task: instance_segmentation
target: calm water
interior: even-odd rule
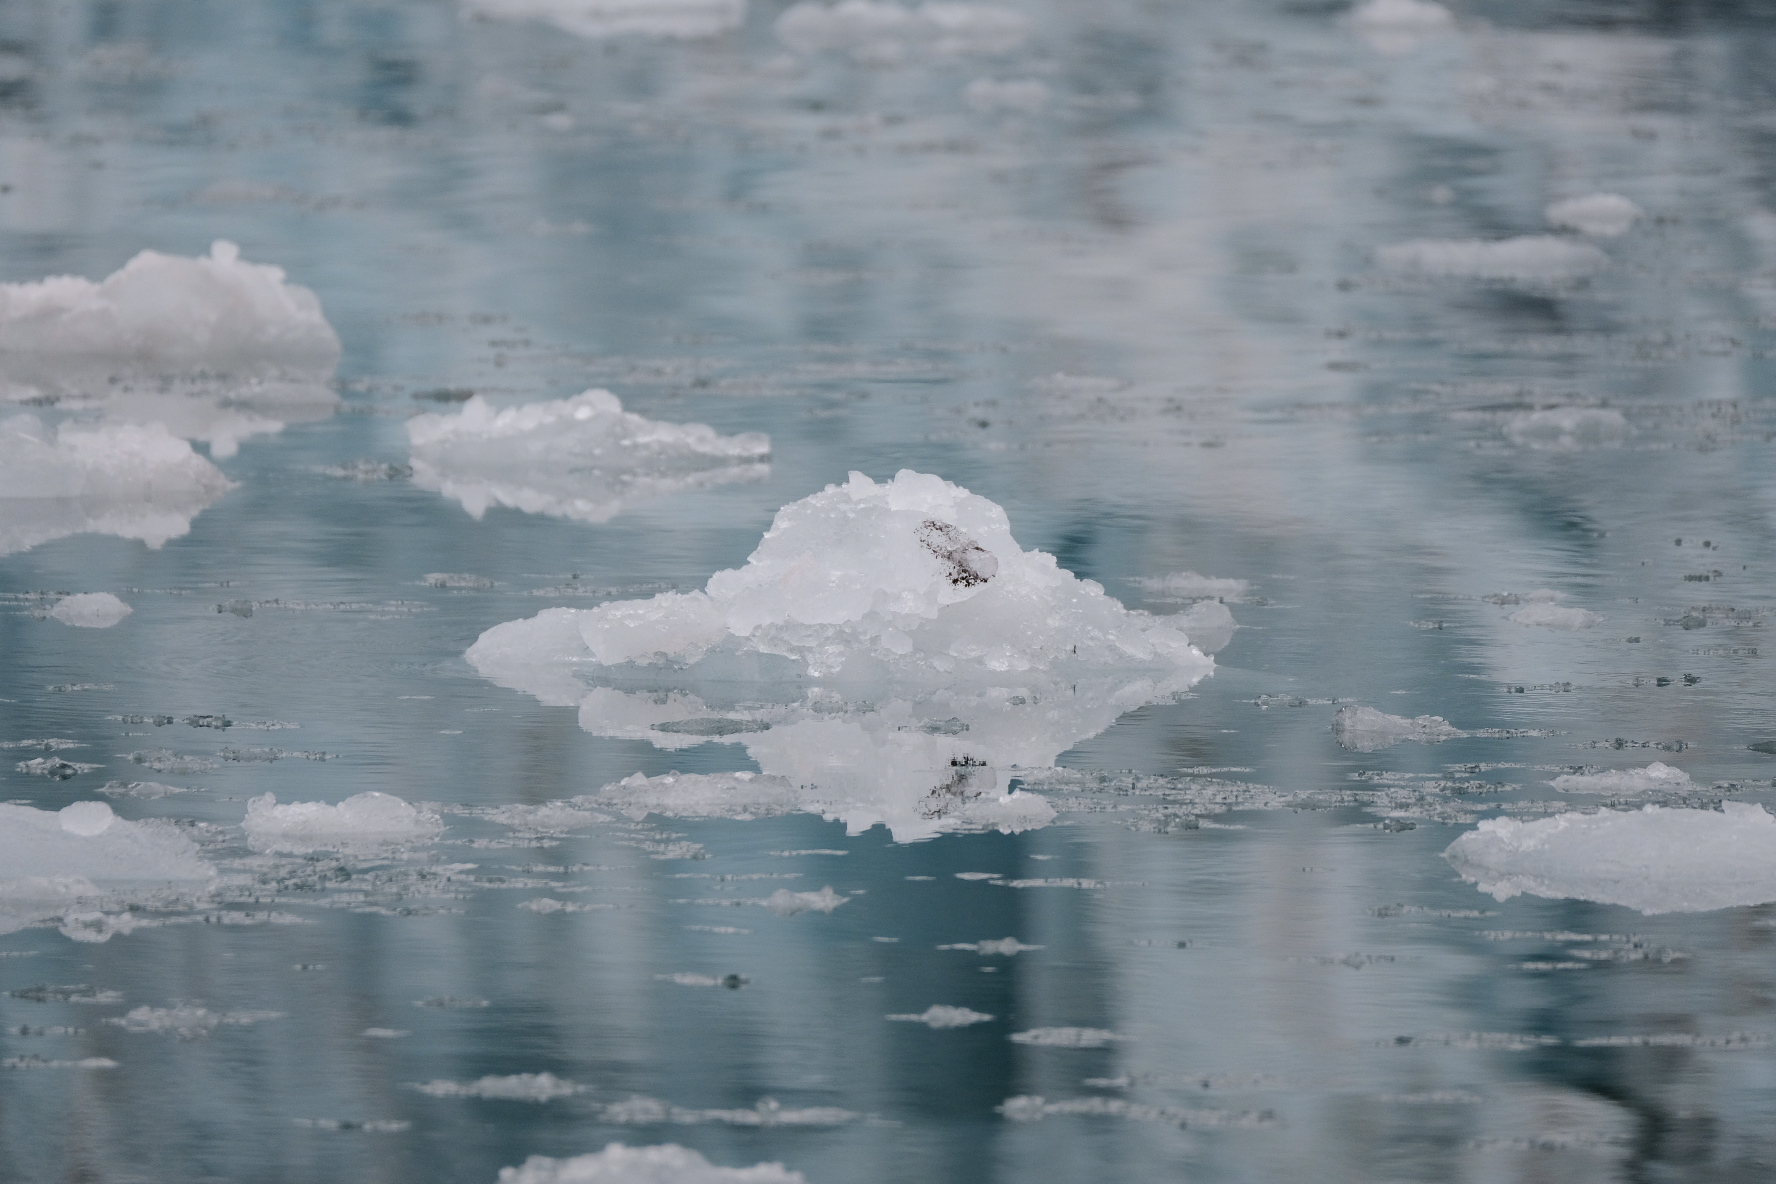
[[[487,1182],[527,1157],[676,1141],[730,1167],[777,1160],[815,1184],[848,1182],[1767,1180],[1776,1167],[1776,905],[1658,916],[1586,901],[1482,895],[1440,857],[1477,819],[1597,806],[1546,784],[1574,767],[1681,766],[1699,800],[1776,801],[1769,619],[1776,566],[1776,27],[1762,5],[1466,1],[1453,31],[1365,36],[1335,4],[1016,1],[1031,34],[1007,53],[947,55],[915,42],[897,64],[788,52],[759,0],[739,30],[700,40],[578,38],[540,24],[466,21],[443,0],[18,0],[0,7],[0,281],[110,273],[143,247],[195,256],[220,236],[314,290],[346,346],[327,401],[215,462],[238,484],[161,548],[78,532],[0,557],[0,742],[57,736],[89,770],[57,781],[0,764],[5,799],[54,810],[118,781],[156,780],[195,792],[112,802],[123,817],[184,819],[226,877],[216,897],[133,914],[149,924],[94,942],[42,924],[0,936],[0,1178],[22,1181]],[[1216,673],[1179,700],[1137,710],[1022,780],[1062,811],[1052,827],[900,843],[807,814],[753,821],[619,820],[555,836],[514,831],[475,809],[584,795],[631,774],[756,769],[740,744],[667,750],[583,732],[574,712],[492,684],[461,659],[483,629],[548,608],[692,587],[745,559],[778,508],[858,469],[882,478],[905,466],[945,476],[1005,506],[1017,537],[1136,607],[1172,611],[1132,581],[1186,570],[1249,582]],[[495,507],[481,518],[406,479],[405,418],[472,389],[501,404],[565,397],[597,385],[648,417],[771,435],[769,478],[637,501],[601,525]],[[1550,201],[1619,192],[1646,211],[1590,278],[1530,282],[1412,276],[1377,264],[1390,243],[1545,234]],[[249,796],[332,802],[371,789],[434,805],[450,825],[440,842],[381,857],[251,857],[238,829]],[[1476,736],[1362,752],[1334,741],[1336,709],[1439,715]],[[545,1072],[582,1088],[545,1102],[420,1092],[415,1084]],[[1566,632],[1513,624],[1499,595],[1549,588],[1604,620]],[[136,610],[114,629],[74,629],[43,617],[55,591],[114,591]],[[183,1003],[226,1018],[182,1035],[106,1021]],[[845,906],[786,917],[742,902],[831,885]],[[885,1018],[961,1006],[994,1018],[951,1030]],[[1101,1030],[1092,1048],[1012,1041],[1043,1027]],[[1032,950],[992,955],[939,947],[1011,936]],[[163,749],[198,761],[152,772],[127,755]],[[538,913],[517,906],[543,897],[599,907]]]

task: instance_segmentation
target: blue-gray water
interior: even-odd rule
[[[249,796],[331,802],[371,789],[447,808],[445,839],[394,859],[288,861],[202,907],[97,943],[38,926],[0,936],[0,1179],[30,1181],[488,1183],[524,1158],[675,1141],[730,1167],[778,1160],[816,1184],[848,1182],[1766,1180],[1776,1168],[1776,905],[1656,916],[1584,901],[1482,895],[1440,856],[1478,817],[1597,806],[1546,784],[1572,766],[1679,765],[1708,800],[1776,801],[1768,618],[1775,574],[1776,24],[1761,4],[1461,1],[1456,30],[1372,45],[1336,4],[1017,1],[1033,32],[1016,52],[874,63],[789,53],[772,29],[782,5],[755,0],[741,30],[701,40],[581,39],[539,24],[466,21],[444,0],[18,0],[0,7],[0,281],[110,273],[143,247],[194,256],[222,237],[315,291],[344,342],[337,414],[250,437],[218,464],[238,485],[159,550],[101,532],[69,535],[0,558],[0,741],[60,736],[92,770],[59,781],[0,766],[3,797],[47,809],[94,798],[109,780],[158,780],[197,792],[112,802],[123,817],[191,819],[212,857],[248,867],[238,828]],[[694,586],[745,559],[778,508],[858,469],[882,478],[903,467],[938,473],[1005,506],[1019,541],[1143,608],[1139,579],[1187,570],[1251,583],[1216,673],[1179,702],[1143,708],[1066,753],[1041,789],[1063,812],[1053,827],[900,844],[817,818],[609,823],[530,846],[460,807],[555,801],[632,775],[752,768],[737,744],[668,751],[582,732],[573,712],[493,685],[461,659],[483,629],[548,608]],[[641,501],[599,525],[493,507],[481,520],[388,469],[359,481],[329,467],[407,462],[403,418],[465,389],[505,404],[566,395],[603,385],[644,416],[771,434],[770,478]],[[1546,234],[1549,202],[1596,191],[1627,195],[1646,212],[1587,280],[1539,283],[1405,277],[1376,263],[1390,243]],[[1499,733],[1362,753],[1335,743],[1332,714],[1347,703]],[[547,1071],[584,1089],[548,1102],[426,1095],[413,1084]],[[1549,588],[1605,619],[1571,633],[1521,626],[1487,595]],[[105,1021],[181,1003],[265,1017],[186,1039]],[[113,591],[136,611],[113,629],[75,629],[42,616],[55,591]],[[694,903],[828,886],[853,896],[829,915]],[[1040,109],[977,111],[962,96],[975,79],[1042,81]],[[854,1115],[819,1126],[735,1121],[763,1098]],[[1048,1027],[1100,1028],[1121,1038],[1092,1049],[1014,1043],[1010,1034]],[[1609,408],[1603,432],[1564,433],[1531,415],[1555,407]],[[163,748],[216,763],[209,772],[151,773],[123,755]],[[883,1017],[962,1005],[995,1018],[948,1031]],[[698,1121],[612,1122],[640,1094]],[[548,894],[618,907],[543,915],[515,907]],[[1036,948],[1005,957],[935,947],[1010,936]],[[1030,1096],[1102,1110],[1029,1117]],[[491,587],[431,587],[437,572],[480,575]],[[670,975],[733,976],[738,989],[677,984]]]

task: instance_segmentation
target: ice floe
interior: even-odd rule
[[[1107,728],[1126,711],[1175,697],[1214,669],[1175,618],[1128,610],[1093,583],[1060,569],[1051,555],[1021,549],[1000,506],[936,477],[905,471],[883,484],[861,475],[783,508],[744,568],[715,573],[703,591],[616,602],[588,610],[557,608],[485,631],[465,656],[484,676],[553,704],[578,706],[583,729],[669,749],[713,742],[743,743],[763,775],[632,779],[604,789],[595,802],[630,812],[753,818],[804,810],[846,820],[853,834],[881,822],[903,841],[965,829],[1019,830],[1047,824],[1054,812],[1039,796],[1012,790],[1000,769],[1047,767],[1067,748]]]
[[[1030,21],[1015,9],[983,4],[928,2],[913,9],[888,0],[844,0],[832,5],[806,0],[785,10],[776,22],[777,37],[790,49],[805,56],[825,52],[845,53],[857,61],[877,65],[892,65],[920,56],[1002,55],[1020,48],[1030,36]]]
[[[1682,770],[1655,761],[1643,768],[1567,774],[1555,777],[1550,784],[1560,792],[1626,795],[1663,791],[1682,792],[1695,788],[1691,778]]]
[[[375,791],[357,794],[335,805],[319,802],[295,802],[280,806],[271,792],[250,800],[242,825],[252,849],[300,854],[320,850],[362,850],[429,840],[440,834],[444,826],[436,814],[418,809],[398,797]]]
[[[69,625],[90,628],[108,628],[117,624],[133,612],[133,608],[115,595],[108,593],[81,593],[62,598],[49,610],[49,617]]]
[[[1609,257],[1595,246],[1560,236],[1540,235],[1497,240],[1419,240],[1383,247],[1376,252],[1377,261],[1387,270],[1410,275],[1540,283],[1566,282],[1592,276],[1609,266]]]
[[[182,1004],[169,1008],[137,1007],[120,1017],[109,1018],[105,1022],[135,1033],[169,1033],[188,1040],[204,1037],[223,1026],[245,1026],[268,1020],[283,1018],[285,1013],[265,1010],[230,1012],[215,1012],[200,1006]]]
[[[80,801],[55,812],[17,805],[0,805],[0,932],[9,932],[39,920],[62,918],[96,909],[153,900],[170,892],[204,890],[217,876],[195,845],[171,824],[153,820],[133,822],[118,818],[105,802]],[[82,940],[91,936],[76,928],[68,935]]]
[[[672,1144],[633,1148],[613,1142],[599,1152],[563,1159],[532,1155],[522,1166],[501,1168],[497,1184],[807,1184],[803,1173],[786,1170],[781,1163],[761,1163],[744,1169],[715,1166],[697,1152]]]
[[[1550,225],[1560,229],[1573,229],[1592,236],[1611,237],[1623,235],[1644,215],[1644,211],[1631,200],[1616,194],[1597,193],[1556,202],[1546,207],[1545,216]]]
[[[1099,1048],[1128,1039],[1112,1031],[1101,1029],[1073,1027],[1053,1027],[1033,1029],[1012,1034],[1008,1039],[1021,1044],[1050,1047],[1079,1048]]]
[[[1377,52],[1392,54],[1408,53],[1426,39],[1453,31],[1456,23],[1449,9],[1433,0],[1366,0],[1353,8],[1349,16],[1350,23]]]
[[[1560,814],[1526,823],[1508,818],[1488,819],[1456,840],[1443,854],[1462,876],[1501,901],[1523,893],[1623,905],[1648,914],[1701,911],[1776,901],[1776,817],[1751,803],[1725,802],[1719,811],[1650,805],[1636,811]]]
[[[993,1020],[993,1015],[975,1011],[966,1007],[946,1005],[931,1005],[923,1013],[891,1014],[884,1017],[890,1021],[923,1023],[934,1029],[950,1029],[969,1026]]]
[[[843,1125],[859,1117],[858,1113],[834,1107],[788,1108],[772,1098],[761,1098],[753,1107],[740,1109],[689,1109],[644,1096],[635,1096],[625,1101],[606,1105],[600,1114],[603,1122],[636,1125],[664,1123],[683,1125],[714,1123],[745,1127],[768,1127],[789,1126],[812,1127]]]
[[[221,471],[160,423],[82,425],[71,421],[52,428],[30,413],[0,419],[0,555],[22,550],[59,538],[80,533],[102,533],[141,541],[154,549],[189,532],[192,519],[234,487]]]
[[[460,1097],[524,1101],[540,1103],[585,1092],[586,1087],[545,1072],[498,1076],[486,1076],[471,1082],[436,1080],[411,1086],[417,1091],[435,1097]]]
[[[1548,589],[1541,589],[1518,596],[1508,595],[1494,598],[1500,604],[1523,604],[1505,618],[1517,624],[1559,630],[1574,630],[1594,627],[1605,619],[1602,615],[1591,611],[1559,604],[1564,594]]]
[[[606,522],[632,500],[695,488],[758,479],[769,475],[770,438],[757,432],[724,437],[705,425],[660,422],[626,411],[609,391],[589,390],[572,398],[530,403],[497,410],[480,395],[467,400],[460,412],[420,414],[407,421],[414,483],[457,500],[478,520],[492,504],[587,522]]]
[[[1591,448],[1619,447],[1630,433],[1627,421],[1620,411],[1612,408],[1567,406],[1541,409],[1513,414],[1504,421],[1504,434],[1515,444],[1537,450],[1574,451]]]
[[[1427,715],[1411,718],[1389,715],[1369,706],[1347,706],[1339,709],[1334,718],[1332,729],[1338,743],[1348,749],[1364,752],[1377,751],[1403,742],[1436,743],[1464,737],[1470,734],[1451,725],[1443,717]]]
[[[598,39],[631,34],[635,35],[687,39],[710,37],[739,27],[745,18],[745,0],[462,0],[462,13],[472,18],[543,22],[583,38]]]

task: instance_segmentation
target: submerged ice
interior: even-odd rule
[[[483,675],[549,702],[578,705],[583,729],[672,749],[714,741],[744,743],[765,777],[716,786],[683,778],[617,786],[609,801],[651,799],[662,811],[704,811],[724,797],[757,814],[809,809],[846,820],[854,832],[885,822],[902,841],[956,829],[1024,829],[1052,818],[1047,802],[1002,784],[999,768],[1050,766],[1062,750],[1109,727],[1123,712],[1174,696],[1214,669],[1174,618],[1133,611],[1058,566],[1053,556],[1020,548],[1002,508],[939,477],[905,471],[881,484],[861,475],[783,508],[744,567],[712,575],[704,590],[608,604],[588,610],[558,608],[487,630],[465,656]]]
[[[492,504],[587,522],[606,522],[633,499],[729,482],[761,479],[769,473],[770,440],[759,432],[724,437],[705,425],[660,422],[624,410],[619,400],[607,390],[589,390],[572,398],[531,403],[497,410],[479,395],[469,399],[458,413],[417,415],[407,423],[414,483],[457,500],[478,520]]]

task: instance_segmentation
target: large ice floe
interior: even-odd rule
[[[982,4],[927,2],[913,9],[888,0],[844,0],[830,5],[813,0],[805,0],[785,10],[776,22],[777,37],[794,52],[809,55],[825,52],[843,53],[862,63],[888,66],[922,56],[945,58],[979,55],[1002,55],[1020,48],[1029,37],[1030,21],[1021,13],[1011,8]]]
[[[737,28],[745,21],[745,0],[462,0],[462,13],[471,18],[543,22],[578,36],[594,39],[631,35],[686,39],[709,37]]]
[[[295,802],[279,806],[275,795],[268,793],[250,800],[242,825],[252,849],[301,854],[319,850],[364,851],[433,839],[444,829],[438,815],[415,807],[395,795],[372,791],[354,795],[335,805],[319,802]]]
[[[38,921],[62,919],[70,936],[84,939],[87,930],[77,923],[81,916],[208,886],[216,874],[192,842],[170,824],[157,821],[131,822],[118,818],[104,802],[81,801],[54,812],[20,805],[0,805],[0,932],[9,932]]]
[[[699,1153],[674,1144],[634,1147],[612,1142],[603,1151],[564,1159],[532,1155],[522,1166],[501,1168],[497,1184],[807,1184],[803,1173],[786,1170],[781,1163],[761,1163],[747,1168],[730,1168],[712,1164]]]
[[[82,424],[67,422],[53,428],[31,413],[0,418],[0,555],[73,534],[94,532],[141,540],[153,549],[188,532],[193,518],[234,486],[217,467],[162,425]]]
[[[1507,818],[1489,819],[1451,844],[1444,855],[1462,876],[1501,901],[1523,893],[1623,905],[1648,914],[1701,911],[1776,901],[1776,818],[1755,804],[1725,802],[1719,811],[1648,805],[1640,810],[1567,813],[1527,822]]]
[[[1124,712],[1180,694],[1214,669],[1174,618],[1128,610],[1097,586],[1060,568],[1051,555],[1019,547],[1002,507],[938,477],[905,470],[881,484],[861,474],[783,508],[744,567],[713,574],[704,590],[609,603],[590,610],[555,608],[487,630],[465,656],[484,676],[550,703],[576,706],[586,731],[674,749],[713,741],[743,743],[762,774],[632,779],[602,791],[598,803],[633,814],[744,817],[807,811],[845,820],[853,833],[885,823],[902,842],[965,828],[1016,830],[1045,824],[1054,814],[1042,797],[1008,789],[1011,769],[1050,767],[1061,752],[1107,728]]]
[[[623,409],[617,397],[605,390],[589,390],[572,398],[531,403],[497,410],[479,395],[468,400],[459,413],[420,414],[407,421],[414,483],[457,500],[478,520],[492,504],[588,522],[606,522],[632,500],[693,488],[760,479],[769,474],[770,440],[759,432],[724,437],[704,424],[654,421]]]

